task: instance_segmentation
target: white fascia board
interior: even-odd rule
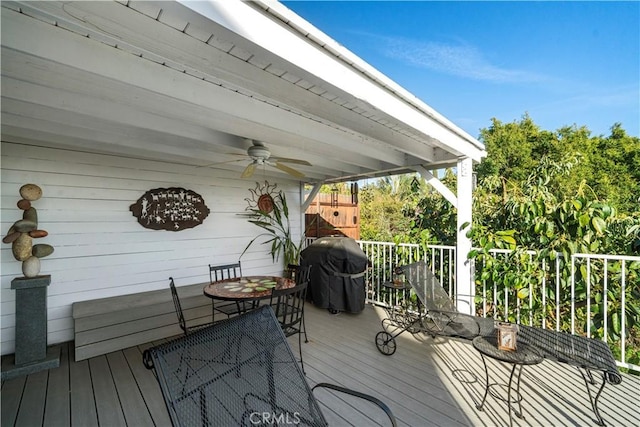
[[[293,13],[277,2],[254,2],[266,10],[273,9],[274,16],[287,21],[292,28],[289,29],[266,17],[252,6],[241,0],[217,0],[201,1],[177,0],[182,4],[199,14],[223,26],[253,43],[266,49],[287,61],[311,73],[317,77],[392,116],[463,155],[479,162],[486,154],[482,144],[386,77],[297,15]],[[315,42],[318,46],[311,44],[303,36]],[[294,27],[301,34],[292,34]]]

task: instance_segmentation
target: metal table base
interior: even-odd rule
[[[517,350],[513,351],[506,351],[498,349],[497,344],[497,337],[493,336],[484,337],[480,336],[475,338],[472,343],[474,347],[481,355],[485,371],[485,391],[481,403],[476,405],[477,409],[482,410],[485,404],[486,398],[489,393],[498,399],[507,402],[509,418],[509,425],[513,426],[512,417],[512,403],[518,403],[518,411],[514,407],[513,411],[518,418],[524,419],[522,408],[522,404],[523,396],[520,392],[520,383],[522,371],[524,365],[533,365],[542,362],[543,358],[542,354],[535,348],[518,342]],[[489,374],[486,357],[512,364],[508,385],[495,382],[489,383]],[[498,387],[503,387],[507,388],[507,395],[506,399],[497,392],[492,390]],[[512,395],[514,376],[516,376],[515,392],[515,396]]]

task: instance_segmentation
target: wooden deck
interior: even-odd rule
[[[308,304],[306,317],[310,343],[303,344],[305,366],[310,385],[322,381],[336,383],[378,396],[391,407],[401,426],[484,426],[509,425],[505,403],[489,395],[483,412],[474,408],[484,392],[484,371],[481,359],[468,341],[406,334],[398,338],[398,348],[393,356],[383,356],[375,347],[374,336],[380,329],[381,310],[368,306],[363,313],[355,315],[344,313],[333,315]],[[144,368],[141,361],[142,350],[151,345],[139,346],[78,362],[73,361],[73,342],[61,345],[61,367],[5,381],[1,390],[2,407],[1,426],[164,426],[170,423],[158,385],[152,373]],[[539,365],[524,368],[522,380],[525,420],[514,418],[514,426],[547,425],[596,426],[581,376],[575,368],[546,361]],[[640,388],[640,378],[625,374],[622,385],[606,387],[600,403],[601,413],[610,426],[640,425],[640,414],[637,401]],[[318,391],[316,395],[321,402],[323,411],[331,425],[372,425],[385,420],[373,407],[362,408],[359,402],[344,401],[326,391]],[[491,368],[491,378],[507,380],[507,368],[494,363]],[[298,342],[292,341],[295,351]]]

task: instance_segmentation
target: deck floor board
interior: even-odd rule
[[[60,368],[49,370],[49,380],[47,386],[47,390],[43,425],[52,427],[57,426],[65,426],[70,425],[70,394],[65,390],[70,390],[69,383],[69,349],[70,343],[65,343],[61,345],[60,358]]]
[[[26,376],[22,376],[3,381],[2,380],[1,397],[1,406],[0,425],[5,426],[10,426],[14,425],[19,411],[22,397],[27,378]]]
[[[391,356],[385,356],[376,349],[373,337],[382,329],[380,321],[385,315],[383,310],[369,306],[360,314],[334,314],[307,304],[306,319],[310,343],[301,343],[309,386],[322,382],[334,383],[374,395],[387,403],[397,417],[399,426],[444,426],[451,427],[508,425],[509,421],[505,403],[489,395],[482,411],[475,408],[483,397],[485,380],[482,360],[469,341],[406,333],[397,338],[397,351]],[[142,353],[146,348],[167,341],[161,340],[79,362],[73,360],[73,343],[62,343],[61,367],[2,382],[2,426],[93,426],[144,425],[167,426],[171,424],[155,376],[142,365]],[[545,361],[538,365],[526,367],[523,372],[521,389],[525,419],[513,418],[514,426],[596,426],[583,381],[576,367]],[[388,425],[385,415],[375,407],[325,390],[316,390],[315,394],[330,425]],[[599,407],[605,420],[612,426],[640,425],[640,414],[637,404],[640,377],[624,374],[622,385],[605,387]],[[492,360],[489,365],[490,381],[508,381],[509,368]],[[294,356],[298,354],[297,337],[289,337]]]
[[[89,366],[89,362],[85,360],[76,363],[72,355],[69,356],[70,380],[71,420],[71,425],[76,426],[93,426],[98,425],[98,417],[94,395],[94,388],[91,379],[92,378]]]
[[[150,415],[151,419],[155,425],[171,425],[170,419],[166,410],[161,392],[154,377],[148,375],[148,371],[144,366],[142,362],[142,353],[138,347],[133,347],[128,349],[124,350],[124,355],[130,368],[138,388],[144,398],[144,402]]]
[[[107,357],[112,373],[113,373],[114,381],[123,410],[128,425],[133,425],[142,427],[149,426],[153,426],[153,421],[149,412],[143,396],[127,361],[123,351],[110,353]],[[136,362],[142,365],[142,359]]]
[[[19,412],[16,420],[16,424],[23,425],[40,425],[43,421],[46,396],[48,375],[48,371],[41,371],[33,374],[28,375],[22,399],[21,406],[25,408]]]

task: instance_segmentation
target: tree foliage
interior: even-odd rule
[[[628,361],[640,363],[640,263],[628,263],[625,269],[626,287],[619,287],[622,275],[620,262],[613,262],[607,265],[571,265],[571,255],[579,253],[601,253],[640,256],[640,139],[626,134],[620,124],[615,124],[608,136],[593,136],[586,127],[565,127],[553,132],[540,129],[527,114],[520,121],[506,124],[493,118],[491,127],[481,130],[481,139],[485,144],[488,155],[475,169],[477,184],[474,194],[474,221],[469,232],[475,248],[469,255],[477,260],[478,294],[485,292],[486,299],[506,308],[505,320],[514,321],[522,319],[540,325],[543,318],[547,322],[567,322],[567,314],[574,310],[578,318],[575,327],[584,333],[589,327],[592,335],[603,336],[606,330],[610,340],[620,340],[622,324],[626,327]],[[391,192],[372,198],[374,211],[363,214],[363,227],[369,226],[368,217],[395,221],[400,210],[410,222],[398,221],[402,228],[385,227],[386,235],[368,233],[366,237],[374,240],[424,242],[455,245],[456,211],[442,196],[420,184],[414,184],[421,195],[417,200],[397,197]],[[441,180],[455,192],[455,175],[449,171]],[[496,308],[491,303],[477,310],[494,316]],[[621,312],[622,288],[624,292],[626,312]],[[557,292],[565,298],[553,306]],[[495,250],[510,250],[502,256],[496,256]],[[558,271],[550,271],[548,266],[557,262]],[[540,287],[542,282],[559,284],[555,286]],[[570,278],[573,267],[577,269],[573,283]]]
[[[577,194],[585,185],[592,191],[597,199],[609,201],[622,214],[630,215],[638,212],[640,200],[640,138],[628,136],[619,123],[613,125],[609,136],[592,136],[586,127],[565,127],[553,132],[541,130],[527,114],[520,121],[504,124],[493,118],[491,127],[481,130],[480,139],[484,142],[488,155],[475,169],[479,183],[490,177],[499,177],[503,185],[498,191],[503,190],[505,186],[525,183],[529,176],[540,168],[540,159],[546,158],[548,162],[556,164],[566,164],[568,159],[573,159],[572,173],[549,183],[551,191],[557,195]]]
[[[385,178],[378,180],[373,184],[363,187],[360,192],[359,198],[361,217],[361,225],[360,234],[362,240],[383,241],[408,241],[409,236],[412,229],[412,218],[406,214],[407,211],[413,209],[422,194],[422,187],[413,175],[404,175]]]

